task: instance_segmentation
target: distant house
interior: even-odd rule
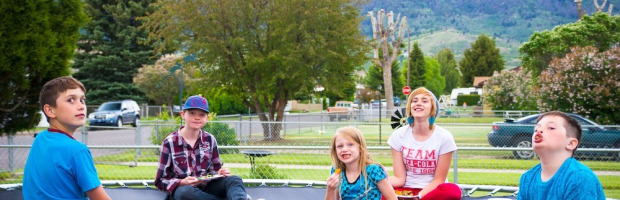
[[[491,79],[493,77],[491,76],[476,76],[474,77],[473,86],[476,88],[483,88],[483,87],[487,80]]]
[[[482,88],[471,87],[469,88],[456,88],[452,90],[450,97],[450,99],[452,103],[452,105],[456,105],[458,95],[464,95],[475,94],[482,95]]]

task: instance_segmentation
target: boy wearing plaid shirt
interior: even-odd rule
[[[251,198],[247,194],[243,185],[242,179],[237,176],[231,176],[229,169],[223,168],[220,160],[215,137],[202,129],[208,119],[208,102],[204,97],[198,96],[192,96],[187,99],[181,115],[186,124],[166,137],[162,144],[158,170],[156,175],[155,184],[158,189],[165,191],[169,194],[168,198],[177,200],[190,199],[212,199],[245,200]],[[206,175],[219,175],[223,177],[207,180],[198,178]]]

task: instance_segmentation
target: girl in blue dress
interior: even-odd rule
[[[360,131],[354,127],[344,127],[337,130],[332,140],[330,151],[333,163],[332,174],[327,180],[327,190],[325,200],[335,200],[339,199],[346,200],[370,200],[381,199],[382,194],[387,200],[397,200],[396,195],[393,188],[387,178],[387,173],[381,165],[373,161],[368,153],[365,140]]]

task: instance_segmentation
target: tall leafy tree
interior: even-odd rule
[[[38,1],[1,1],[0,6],[0,51],[0,73],[3,77],[0,81],[0,119],[0,134],[13,134],[19,131],[30,129],[37,125],[40,119],[38,112],[41,108],[38,102],[40,89],[47,81],[57,77],[70,74],[69,61],[73,57],[76,43],[79,37],[78,29],[87,22],[88,18],[84,12],[82,1],[78,0],[54,1],[46,0]]]
[[[206,63],[207,73],[203,75],[205,81],[200,83],[207,91],[225,90],[227,94],[235,94],[258,115],[259,119],[264,122],[282,121],[286,103],[297,91],[312,91],[315,86],[320,85],[332,92],[339,93],[355,69],[366,60],[367,45],[358,27],[362,18],[359,12],[359,2],[355,0],[318,1],[312,0],[268,1],[245,0],[229,1],[210,0],[198,1],[185,1],[163,0],[156,5],[161,8],[147,18],[145,28],[153,31],[151,39],[158,41],[164,38],[158,50],[177,49],[197,54],[201,63]],[[268,140],[279,140],[281,127],[280,123],[263,123],[264,136]]]
[[[459,62],[460,71],[462,72],[461,86],[471,86],[473,83],[474,76],[491,76],[494,72],[503,70],[504,63],[499,48],[497,48],[494,40],[483,34],[482,34],[470,45],[472,46],[464,51],[464,57]]]
[[[441,66],[437,60],[431,57],[425,57],[426,67],[426,73],[424,74],[425,82],[425,87],[431,91],[439,98],[440,94],[441,95],[445,88],[445,78],[441,75],[440,70]]]
[[[425,73],[426,75],[426,63],[424,59],[424,55],[418,43],[419,42],[415,42],[409,56],[410,68],[410,86],[413,90],[414,89],[418,87],[425,86],[426,84]],[[405,80],[406,78],[406,69],[404,73],[405,75]]]
[[[541,32],[537,32],[531,35],[529,41],[525,42],[519,49],[521,56],[523,67],[528,70],[533,71],[534,75],[538,76],[542,71],[546,69],[552,59],[558,57],[562,57],[570,52],[571,47],[579,46],[583,47],[588,46],[595,46],[600,52],[605,51],[614,46],[617,46],[620,41],[620,15],[609,16],[607,13],[596,12],[591,16],[585,16],[579,21],[573,23],[557,26],[551,30],[546,30]]]
[[[154,47],[149,43],[145,41],[148,35],[147,31],[137,29],[141,24],[136,18],[145,15],[154,11],[154,7],[148,6],[156,0],[120,0],[116,1],[94,0],[86,0],[86,9],[92,21],[82,29],[82,36],[78,45],[79,49],[73,67],[78,71],[73,75],[83,83],[89,91],[86,95],[90,103],[98,104],[110,100],[133,99],[139,102],[145,101],[144,94],[133,84],[132,80],[139,68],[146,64],[154,64],[155,58],[153,52]]]
[[[457,68],[456,62],[453,54],[450,48],[444,48],[437,53],[435,57],[439,64],[441,68],[440,70],[441,74],[445,79],[445,89],[443,90],[443,94],[451,94],[452,89],[460,87],[460,74]]]

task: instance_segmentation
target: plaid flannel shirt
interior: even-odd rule
[[[172,194],[182,180],[188,176],[200,177],[210,174],[215,175],[222,165],[220,161],[215,137],[204,130],[200,130],[199,136],[193,148],[184,140],[179,132],[183,127],[181,128],[167,136],[163,141],[159,161],[159,165],[155,181],[157,188]]]

